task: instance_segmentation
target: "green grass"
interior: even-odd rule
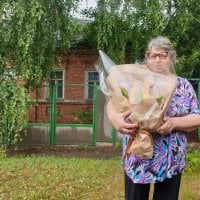
[[[11,158],[0,157],[0,199],[5,200],[23,200],[21,199],[34,200],[44,199],[53,200],[120,200],[124,199],[124,190],[123,169],[120,163],[120,158],[108,160],[88,159],[68,158],[46,157],[36,157],[33,156],[29,157],[9,157]],[[188,158],[188,166],[183,175],[181,190],[181,200],[196,200],[200,199],[200,151],[189,153]]]
[[[196,150],[194,150],[189,152],[187,158],[187,167],[183,174],[183,176],[181,186],[181,195],[180,193],[181,200],[200,200],[200,149]]]
[[[70,159],[51,157],[28,157],[24,158],[7,158],[1,159],[0,166],[0,199],[20,199],[48,199],[63,200],[61,199],[73,200],[82,199],[80,200],[104,199],[105,195],[109,199],[123,199],[123,178],[121,173],[122,171],[119,160],[102,160],[80,159],[74,158]]]

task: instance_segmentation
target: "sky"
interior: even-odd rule
[[[94,7],[97,5],[96,2],[96,0],[83,0],[81,4],[80,5],[81,8]]]
[[[80,4],[79,2],[79,9],[77,10],[81,11],[79,10],[89,8],[91,7],[95,8],[97,4],[96,0],[82,0]],[[76,14],[76,17],[79,18],[83,19],[83,18],[87,20],[87,18],[80,15],[81,14]]]

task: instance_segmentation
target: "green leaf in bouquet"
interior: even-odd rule
[[[156,100],[160,106],[162,104],[164,97],[162,96],[156,99]]]
[[[121,88],[121,91],[122,95],[128,99],[128,93],[126,89],[125,88]]]

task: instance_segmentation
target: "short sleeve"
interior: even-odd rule
[[[174,94],[170,104],[167,111],[167,116],[173,117],[176,116],[184,116],[188,114],[200,114],[199,102],[198,101],[197,96],[193,87],[191,83],[186,79],[178,77],[178,82],[177,87]]]
[[[185,88],[188,95],[189,105],[189,113],[198,114],[200,114],[200,110],[199,103],[197,97],[197,96],[194,89],[192,85],[189,81],[186,80],[186,84]]]

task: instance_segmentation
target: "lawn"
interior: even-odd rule
[[[120,162],[120,157],[112,159],[82,158],[69,158],[49,156],[29,156],[7,157],[0,156],[0,199],[5,200],[20,200],[24,199],[31,200],[45,199],[52,200],[117,200],[124,200],[124,190],[123,169]],[[183,175],[180,198],[182,200],[196,200],[200,199],[200,150],[191,150],[188,154],[188,166]]]

